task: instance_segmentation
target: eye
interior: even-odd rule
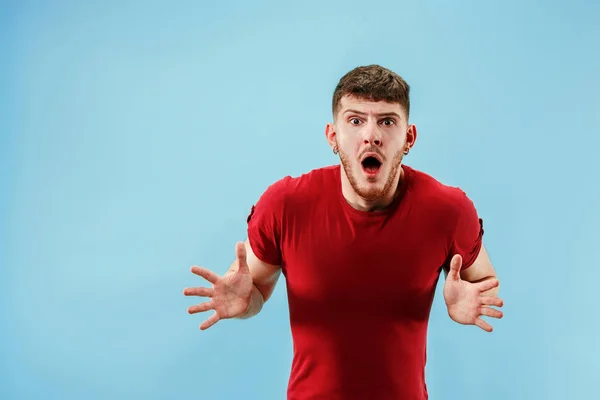
[[[393,119],[389,118],[384,120],[383,119],[383,124],[387,126],[391,126],[395,125],[395,121]]]
[[[351,125],[358,125],[360,123],[360,119],[356,118],[351,118],[349,121]]]

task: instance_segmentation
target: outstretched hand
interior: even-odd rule
[[[221,276],[205,268],[194,266],[191,268],[191,272],[202,277],[212,284],[212,288],[200,287],[185,288],[183,293],[187,296],[198,296],[211,298],[209,300],[188,308],[188,312],[191,314],[212,310],[216,311],[200,325],[200,329],[204,330],[209,328],[222,319],[235,318],[244,314],[247,310],[250,304],[253,286],[253,280],[249,270],[246,258],[246,251],[244,243],[238,242],[236,245],[236,258],[237,270],[231,271]]]
[[[492,326],[479,317],[486,316],[499,319],[503,317],[503,313],[489,306],[503,307],[503,302],[499,297],[484,295],[483,293],[498,286],[499,281],[495,278],[476,283],[472,283],[461,279],[460,274],[460,270],[462,266],[462,257],[456,253],[452,259],[450,265],[450,270],[446,278],[443,293],[450,318],[458,323],[468,325],[475,325],[488,332],[492,332]]]

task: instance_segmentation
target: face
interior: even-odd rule
[[[367,202],[374,202],[394,194],[398,182],[401,164],[405,151],[413,145],[416,139],[416,128],[408,123],[405,110],[399,105],[385,102],[374,102],[347,96],[341,100],[341,104],[334,124],[328,124],[326,131],[326,136],[332,148],[337,146],[345,177],[355,194]]]

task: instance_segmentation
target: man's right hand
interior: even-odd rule
[[[212,288],[200,287],[185,288],[183,293],[187,296],[198,296],[211,298],[210,300],[187,308],[190,314],[212,310],[216,311],[211,316],[200,325],[201,330],[207,329],[213,325],[221,319],[237,318],[243,315],[249,309],[253,288],[253,279],[250,273],[246,258],[246,250],[243,242],[236,243],[236,258],[237,270],[231,270],[222,276],[220,276],[209,270],[198,266],[193,266],[190,271],[202,277],[212,284]]]

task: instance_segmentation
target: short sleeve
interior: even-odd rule
[[[475,261],[481,248],[484,231],[483,226],[483,220],[479,217],[473,201],[461,190],[457,200],[457,220],[455,224],[455,228],[452,242],[450,258],[459,253],[463,259],[461,271],[469,268]]]
[[[282,260],[281,251],[281,238],[283,211],[286,189],[288,178],[286,177],[269,186],[261,196],[256,204],[252,206],[249,214],[247,218],[247,226],[248,238],[253,252],[260,260],[268,264],[275,265],[281,265]]]

